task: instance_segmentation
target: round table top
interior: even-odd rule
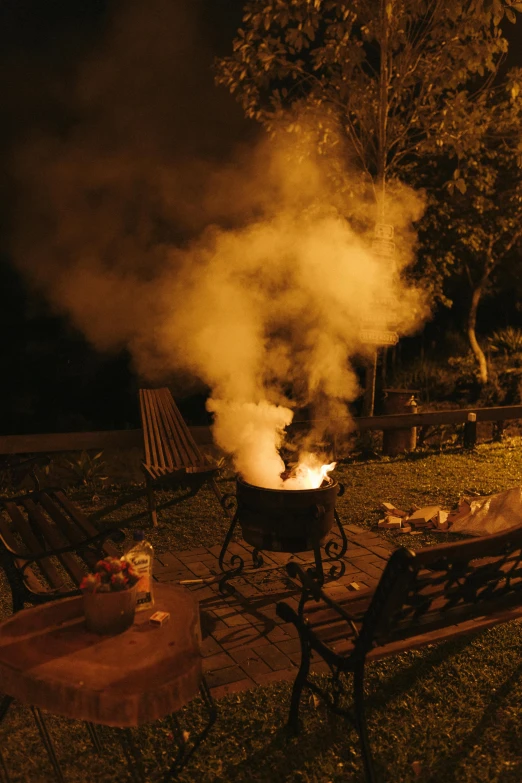
[[[66,717],[118,727],[138,726],[165,716],[179,709],[198,692],[202,676],[198,603],[185,587],[154,583],[154,608],[136,612],[134,625],[123,633],[112,636],[101,636],[86,631],[81,596],[54,601],[19,612],[0,625],[0,691],[21,701]],[[170,618],[161,626],[152,625],[148,619],[156,611],[170,612]]]

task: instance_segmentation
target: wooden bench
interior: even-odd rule
[[[23,608],[26,603],[38,603],[78,594],[80,582],[85,574],[91,571],[98,560],[106,556],[120,557],[121,553],[108,538],[122,542],[125,534],[118,528],[113,527],[100,532],[83,512],[70,500],[62,489],[57,488],[33,492],[19,497],[0,500],[0,564],[5,570],[12,593],[13,613]]]
[[[139,396],[144,445],[145,459],[142,464],[146,479],[149,511],[152,525],[157,526],[157,515],[154,486],[163,483],[191,489],[193,495],[205,482],[209,482],[223,509],[222,496],[215,480],[218,468],[210,464],[195,442],[168,388],[158,389],[139,389]]]
[[[306,572],[293,561],[286,566],[289,575],[300,580],[302,592],[297,612],[284,601],[277,604],[277,613],[284,621],[295,623],[301,643],[301,664],[293,687],[288,724],[294,731],[298,731],[300,699],[305,686],[321,697],[335,714],[343,715],[353,722],[359,734],[367,780],[372,783],[376,780],[366,726],[364,696],[364,667],[367,662],[512,620],[522,616],[522,524],[504,532],[475,539],[428,547],[414,552],[403,547],[392,554],[375,589],[356,593],[338,603]],[[320,657],[328,664],[332,674],[332,689],[325,690],[308,677],[312,654]],[[353,711],[339,706],[346,674],[353,676]]]

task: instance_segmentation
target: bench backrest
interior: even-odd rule
[[[192,467],[205,467],[208,463],[193,438],[168,388],[140,389],[139,394],[145,453],[145,463],[169,471]]]
[[[3,544],[2,559],[9,556],[19,570],[23,570],[27,587],[37,594],[51,590],[65,592],[79,585],[84,575],[93,569],[97,561],[103,556],[120,557],[120,551],[109,541],[100,542],[94,546],[81,547],[85,541],[100,535],[99,531],[79,507],[72,503],[63,490],[50,488],[14,498],[0,500],[0,544]],[[78,550],[54,555],[53,552],[69,545],[78,545]],[[49,551],[49,557],[40,558],[31,565],[27,565],[31,555],[38,555]],[[15,553],[25,553],[29,558],[17,557]]]
[[[357,644],[364,655],[374,645],[406,638],[509,609],[522,604],[522,524],[500,533],[474,539],[424,548],[416,552],[403,548],[393,552],[382,575],[364,619]]]

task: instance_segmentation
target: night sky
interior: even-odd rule
[[[32,184],[38,183],[37,158],[26,157],[25,149],[68,150],[75,141],[98,134],[107,149],[119,150],[129,144],[129,155],[151,148],[170,165],[197,159],[225,160],[235,146],[255,136],[258,128],[243,119],[241,110],[225,90],[214,87],[210,67],[214,56],[226,53],[241,17],[242,0],[120,0],[5,0],[0,6],[0,98],[1,102],[0,145],[4,175],[0,188],[2,201],[0,282],[5,296],[0,318],[0,349],[9,383],[1,391],[0,432],[12,433],[137,426],[136,383],[124,353],[116,357],[99,355],[61,315],[52,313],[45,299],[23,280],[12,264],[12,237],[24,235],[33,266],[38,264],[38,234],[26,206]],[[522,65],[522,25],[505,24],[505,32],[511,44],[506,66]],[[28,188],[20,192],[18,181],[23,166],[32,165]],[[186,415],[196,424],[198,413],[187,402]]]

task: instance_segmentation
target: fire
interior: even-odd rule
[[[322,484],[324,480],[328,478],[328,474],[335,468],[336,462],[325,464],[320,464],[318,458],[310,454],[306,454],[301,460],[290,477],[283,481],[283,489],[288,490],[298,490],[319,488]]]

